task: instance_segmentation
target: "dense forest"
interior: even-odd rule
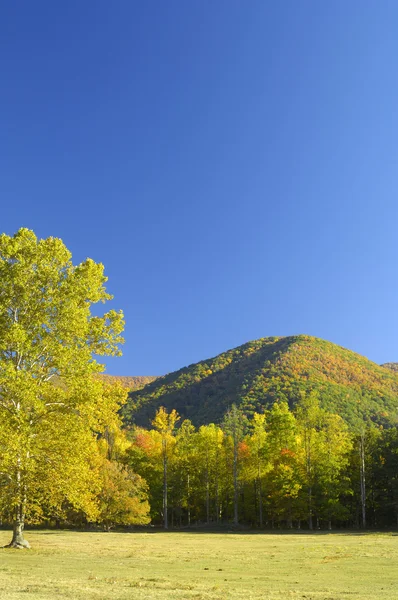
[[[396,424],[398,419],[398,374],[390,368],[378,365],[358,354],[327,341],[309,336],[300,335],[280,338],[270,337],[253,341],[209,359],[156,379],[141,389],[131,391],[123,412],[126,423],[149,427],[157,409],[163,405],[169,412],[175,408],[183,419],[189,418],[194,425],[198,426],[212,422],[219,423],[230,406],[235,403],[248,417],[271,408],[275,401],[286,401],[292,409],[303,393],[317,392],[323,407],[342,416],[353,427],[360,421],[388,426]]]
[[[122,411],[130,445],[123,460],[147,482],[152,522],[167,526],[210,525],[230,523],[258,527],[386,527],[398,524],[398,377],[394,362],[380,366],[353,352],[321,339],[302,335],[289,337],[260,339],[152,381],[139,390],[130,390],[128,400]]]
[[[234,405],[227,411],[219,426],[212,423],[195,428],[189,420],[180,421],[178,413],[159,408],[150,430],[134,426],[128,434],[132,443],[125,455],[126,463],[147,481],[153,523],[175,526],[232,524],[263,528],[324,528],[395,527],[398,523],[398,433],[396,428],[385,429],[381,426],[366,426],[362,424],[350,429],[340,416],[321,408],[317,393],[301,396],[292,412],[285,401],[275,402],[271,409],[262,413],[255,413],[250,420]]]

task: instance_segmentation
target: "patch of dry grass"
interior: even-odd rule
[[[26,535],[34,548],[29,551],[0,549],[0,598],[12,600],[46,600],[58,598],[73,600],[135,599],[162,600],[280,600],[287,598],[313,600],[398,600],[398,536],[394,534],[303,534],[167,533],[85,533],[66,531],[36,531]],[[0,535],[0,545],[9,541],[10,533],[2,531]]]

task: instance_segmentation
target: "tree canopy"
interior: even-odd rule
[[[0,431],[1,445],[0,464],[1,482],[14,525],[13,546],[28,547],[23,535],[25,513],[34,511],[34,504],[49,503],[55,505],[67,498],[70,503],[77,506],[89,501],[82,492],[85,477],[89,477],[87,455],[93,439],[89,432],[100,426],[109,398],[101,381],[93,376],[104,368],[95,359],[96,355],[119,355],[124,323],[122,312],[111,310],[100,316],[91,314],[92,305],[112,299],[105,286],[104,266],[89,259],[75,266],[72,262],[71,254],[60,239],[51,237],[39,240],[29,229],[20,229],[14,236],[0,235]],[[40,503],[34,493],[41,495]]]

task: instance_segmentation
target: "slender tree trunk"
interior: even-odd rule
[[[208,468],[207,466],[206,473],[206,523],[209,524],[210,522],[210,503],[209,474]]]
[[[254,518],[254,522],[255,526],[259,525],[259,521],[257,517],[258,511],[258,496],[257,483],[257,479],[256,477],[253,481],[254,495],[253,494],[254,506],[254,513],[255,517]]]
[[[215,493],[215,499],[216,517],[216,521],[217,525],[219,523],[220,513],[219,491],[219,468],[218,461],[216,458],[216,469],[215,478],[216,482]]]
[[[239,523],[238,516],[238,442],[237,438],[234,442],[234,450],[233,473],[234,495],[234,524],[236,527]]]
[[[308,526],[310,530],[313,530],[312,500],[312,460],[311,445],[311,441],[310,437],[307,433],[305,442],[307,458],[306,456],[307,479],[308,481]]]
[[[168,492],[167,487],[167,442],[163,439],[163,511],[164,525],[164,529],[168,529],[168,513],[167,492]]]
[[[188,523],[189,528],[191,524],[191,519],[190,500],[190,475],[188,472],[187,479],[187,505]]]
[[[313,524],[312,505],[312,487],[310,486],[308,490],[308,521],[309,529],[312,530],[313,530]]]
[[[218,525],[219,521],[220,514],[219,495],[219,486],[218,477],[217,475],[216,486],[216,492],[215,490],[216,495],[215,499],[216,517],[216,522]],[[397,521],[398,519],[398,513],[397,515]]]
[[[258,466],[258,490],[259,510],[259,524],[261,529],[263,526],[263,516],[262,495],[262,491],[261,470],[261,465],[259,461]]]
[[[226,470],[227,476],[224,495],[225,503],[224,515],[224,519],[229,522],[230,516],[230,509],[229,511],[230,505],[230,484],[230,464],[226,453],[225,457],[226,459]]]
[[[362,526],[365,530],[366,526],[366,491],[365,468],[365,435],[363,431],[360,436],[359,443],[360,470],[360,483],[361,499],[362,521]]]
[[[292,510],[291,501],[289,503],[288,510],[288,514],[287,525],[290,530],[293,526],[292,514]]]

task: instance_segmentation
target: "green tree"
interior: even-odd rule
[[[357,423],[355,427],[354,446],[351,458],[350,478],[354,488],[356,504],[357,504],[356,525],[365,529],[368,525],[369,512],[373,512],[373,521],[375,510],[375,501],[376,490],[378,483],[376,473],[378,469],[379,455],[384,452],[379,447],[381,434],[380,430],[371,423],[367,428],[361,423]],[[384,463],[385,458],[381,457]]]
[[[341,502],[341,496],[350,496],[351,490],[345,472],[349,463],[349,458],[352,447],[352,442],[348,427],[340,416],[329,413],[320,407],[317,394],[313,393],[301,398],[296,410],[299,435],[299,462],[303,486],[306,493],[306,504],[309,528],[313,529],[313,517],[316,513],[318,527],[320,519],[326,519],[330,530],[333,518],[343,520],[348,519],[348,512]]]
[[[168,530],[168,464],[176,441],[174,433],[176,423],[180,418],[174,408],[169,415],[164,407],[160,407],[155,416],[152,422],[152,424],[161,437],[161,452],[163,467],[163,518],[164,528]]]
[[[317,454],[318,474],[318,504],[320,515],[328,521],[328,529],[332,529],[332,519],[346,520],[348,516],[348,511],[343,505],[340,499],[342,495],[346,496],[352,493],[349,480],[344,474],[349,463],[349,456],[352,449],[352,437],[346,424],[340,416],[335,414],[325,413],[323,420],[322,429],[320,433]]]
[[[379,518],[398,527],[398,431],[396,427],[392,429],[383,431],[380,437],[379,450],[375,467],[375,473],[378,483],[378,493],[383,514]]]
[[[157,431],[135,427],[127,433],[132,445],[127,449],[125,462],[148,483],[149,498],[151,517],[156,522],[163,521],[163,466],[162,443],[161,434]]]
[[[226,443],[231,442],[232,452],[233,493],[233,498],[234,516],[233,520],[236,527],[239,523],[238,502],[238,485],[239,463],[239,444],[243,439],[245,427],[245,417],[241,410],[240,411],[234,403],[223,419],[223,428],[226,434]]]
[[[149,523],[149,505],[147,500],[146,485],[143,479],[128,467],[107,459],[103,459],[101,466],[101,489],[98,497],[99,503],[99,513],[96,520],[108,531],[116,525],[122,525],[145,524]]]
[[[197,462],[197,448],[196,439],[197,435],[195,428],[189,420],[184,420],[176,434],[175,461],[175,472],[177,483],[177,501],[180,511],[180,525],[182,520],[182,510],[186,509],[188,527],[191,523],[191,510],[192,480]]]
[[[322,421],[324,417],[324,412],[319,405],[319,399],[316,393],[311,393],[307,396],[303,394],[296,407],[296,414],[302,450],[302,479],[307,495],[307,504],[308,526],[311,531],[313,527],[314,501],[313,497],[314,487],[317,481],[317,477],[319,473],[320,441],[320,430],[322,426]]]
[[[198,453],[198,464],[200,480],[203,482],[201,488],[201,497],[203,497],[203,486],[204,490],[206,511],[206,523],[210,523],[211,513],[211,506],[213,503],[215,519],[218,523],[220,512],[221,465],[222,461],[220,458],[223,450],[223,439],[224,435],[222,429],[214,424],[200,426],[197,439]]]
[[[267,439],[266,424],[266,414],[254,413],[252,424],[252,434],[248,438],[247,442],[250,453],[250,465],[252,469],[251,477],[255,483],[255,489],[257,498],[258,512],[258,522],[261,529],[263,526],[263,486],[264,476],[269,469],[269,458],[266,443]]]
[[[32,231],[21,229],[12,237],[2,234],[0,238],[0,421],[2,448],[0,459],[0,471],[7,486],[6,494],[13,523],[13,537],[10,545],[17,547],[30,547],[23,534],[26,515],[32,500],[32,493],[37,479],[51,471],[51,466],[66,461],[80,463],[73,446],[61,442],[68,438],[70,427],[83,417],[91,425],[98,414],[95,407],[103,401],[103,386],[93,375],[103,370],[94,355],[118,355],[124,323],[122,313],[112,310],[101,316],[93,316],[90,309],[93,304],[111,299],[105,288],[104,266],[89,259],[76,266],[72,265],[71,255],[61,240],[54,238],[38,240]],[[77,501],[75,477],[64,478],[59,467],[56,471],[62,488],[72,501]],[[55,432],[55,437],[51,439],[49,432]]]
[[[267,417],[267,451],[270,467],[265,480],[267,491],[268,504],[272,523],[274,523],[275,518],[287,521],[288,526],[292,528],[292,520],[294,516],[295,506],[297,511],[297,500],[301,487],[298,469],[298,462],[297,423],[286,402],[275,402]]]

